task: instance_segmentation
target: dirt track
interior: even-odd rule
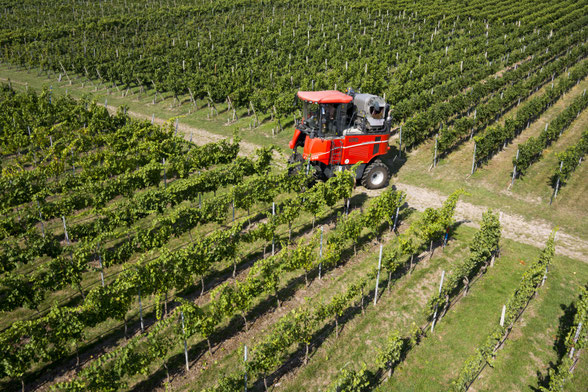
[[[501,213],[502,235],[506,238],[543,249],[545,243],[553,228],[547,221],[539,220],[527,221],[518,215]],[[436,208],[441,206],[446,197],[434,191],[428,189],[400,183],[394,183],[397,188],[406,192],[408,205],[421,211],[428,207]],[[556,239],[556,253],[586,262],[588,262],[588,242],[559,230]],[[456,219],[465,221],[470,226],[478,227],[483,212],[487,210],[487,207],[474,205],[459,200],[456,211]]]

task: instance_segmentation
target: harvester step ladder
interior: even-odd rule
[[[335,164],[337,165],[341,163],[341,159],[343,154],[343,140],[339,139],[333,139],[332,141],[331,154],[331,164]]]

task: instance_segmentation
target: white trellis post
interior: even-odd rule
[[[513,186],[516,175],[516,167],[517,169],[516,163],[515,164],[513,169],[513,173],[511,181],[511,187]],[[518,148],[517,151],[515,159],[515,163],[516,162],[518,162],[518,159],[520,150]]]
[[[402,126],[400,126],[399,135],[399,150],[397,156],[397,158],[401,157],[402,145]]]
[[[383,245],[381,244],[380,246],[379,257],[377,275],[375,290],[374,301],[374,307],[377,303],[378,295],[378,290],[380,275],[381,267],[382,255],[383,249]]]
[[[472,176],[475,170],[475,161],[476,155],[477,145],[474,141],[474,147],[472,163],[471,174]]]
[[[247,369],[246,362],[247,364],[247,358],[248,350],[246,344],[244,347],[244,362],[245,366],[244,383],[244,391],[247,392],[247,384],[248,380]]]
[[[399,209],[402,204],[403,197],[401,196],[399,203],[399,206],[397,207],[394,220],[393,231],[395,231],[397,226],[397,222],[399,214]]]
[[[431,331],[433,334],[435,325],[437,318],[437,312],[438,310],[436,305],[431,326]],[[443,269],[439,287],[439,294],[441,294],[444,280],[445,272]]]
[[[276,235],[272,234],[272,257],[275,253],[275,236]],[[272,218],[275,217],[275,202],[272,202]]]
[[[180,311],[181,319],[182,330],[184,347],[185,361],[186,372],[187,371],[189,371],[189,362],[188,357],[187,344],[185,332],[184,317],[183,311]]]
[[[45,237],[45,229],[41,211],[38,199],[36,201],[39,214],[39,216],[41,224],[42,230],[42,235],[44,239]]]
[[[101,283],[102,287],[105,287],[104,275],[103,268],[103,264],[101,258],[100,248],[100,244],[98,244],[98,257],[100,272]]]
[[[563,161],[560,162],[559,172],[556,184],[555,193],[554,191],[553,201],[557,197],[558,191],[560,184],[561,173],[563,165]]]
[[[322,277],[322,258],[323,240],[323,226],[321,226],[320,244],[319,251],[319,261],[318,276],[320,280]]]
[[[573,341],[574,345],[575,345],[580,335],[582,328],[582,323],[581,321],[578,325],[575,336]],[[572,347],[570,351],[569,358],[572,358],[574,354],[575,348],[576,347]]]
[[[138,291],[139,308],[140,322],[141,332],[144,332],[143,312],[142,306],[141,291],[139,286]]]
[[[505,316],[506,309],[506,305],[503,305],[501,315],[500,322],[500,326],[502,327],[504,326]]]
[[[63,224],[65,237],[68,245],[70,245],[70,242],[67,230],[65,217],[63,216],[62,215],[62,220]]]
[[[546,280],[548,271],[548,267],[546,265],[545,270],[545,272],[541,282],[541,286],[543,286]]]
[[[438,142],[438,133],[435,137],[435,147],[434,154],[433,167],[436,167],[437,160]]]

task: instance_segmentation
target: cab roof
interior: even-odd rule
[[[326,90],[324,91],[299,91],[297,94],[298,98],[304,101],[321,104],[328,103],[350,103],[353,99],[352,97],[336,90]]]

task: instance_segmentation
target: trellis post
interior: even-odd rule
[[[382,258],[383,246],[383,244],[380,245],[379,258],[378,265],[376,282],[374,300],[374,306],[377,305],[378,294],[378,290],[380,275]]]
[[[435,325],[437,318],[437,312],[438,310],[436,305],[431,326],[431,331],[433,334]],[[443,269],[439,287],[439,294],[441,294],[444,280],[445,272]]]

